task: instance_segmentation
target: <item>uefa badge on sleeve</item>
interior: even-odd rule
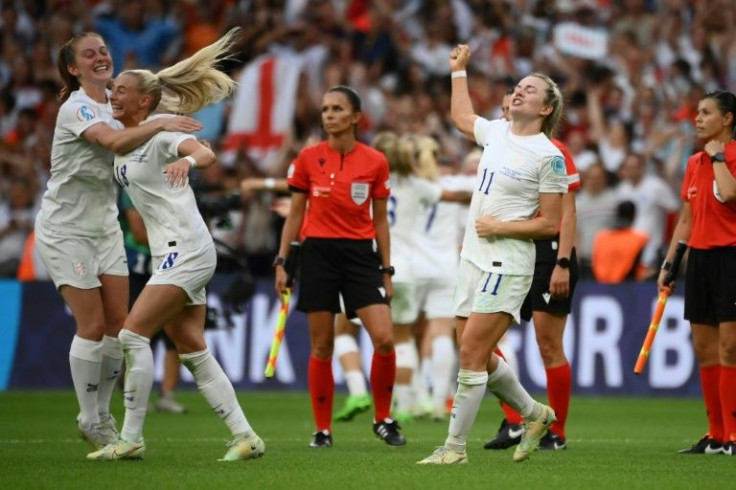
[[[560,175],[565,175],[567,174],[565,165],[564,160],[561,156],[554,156],[551,161],[551,166],[554,173]]]

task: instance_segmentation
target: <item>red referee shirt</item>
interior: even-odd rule
[[[301,234],[305,237],[323,238],[368,239],[376,238],[371,214],[371,200],[388,198],[390,191],[388,162],[382,153],[357,141],[352,151],[341,154],[332,149],[327,142],[322,142],[302,150],[289,169],[288,183],[293,190],[308,193],[308,206]]]
[[[699,152],[689,158],[681,190],[681,198],[690,204],[692,215],[692,228],[689,243],[690,247],[698,249],[709,249],[719,247],[736,247],[736,203],[724,203],[718,193],[711,161],[709,156],[704,152]],[[725,154],[726,164],[731,173],[736,175],[736,140],[726,145]]]

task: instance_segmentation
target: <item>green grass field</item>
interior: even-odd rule
[[[77,439],[75,427],[76,403],[72,392],[16,392],[0,393],[0,480],[3,489],[124,488],[197,488],[371,489],[386,488],[413,489],[455,488],[674,489],[706,488],[711,484],[729,488],[736,476],[736,459],[723,456],[688,456],[675,454],[675,450],[694,443],[706,426],[702,403],[696,399],[615,398],[574,397],[568,427],[569,450],[556,452],[537,452],[525,463],[513,463],[511,451],[485,451],[481,444],[496,431],[501,415],[494,398],[488,395],[469,439],[469,464],[451,467],[427,467],[414,464],[443,442],[447,428],[447,422],[417,421],[403,427],[409,444],[400,448],[390,448],[373,436],[368,413],[357,416],[352,422],[334,424],[334,448],[317,450],[307,447],[313,429],[308,397],[305,393],[241,392],[239,398],[252,425],[266,442],[267,454],[259,460],[231,463],[216,462],[224,453],[228,432],[195,391],[185,391],[178,396],[190,409],[186,415],[150,413],[145,430],[147,449],[145,461],[89,462],[84,459],[89,447]],[[117,393],[113,401],[119,426],[122,422],[122,399]],[[343,396],[337,396],[336,407],[343,402]]]

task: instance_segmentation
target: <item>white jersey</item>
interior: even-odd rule
[[[57,116],[51,153],[51,169],[46,191],[43,196],[39,215],[40,225],[47,229],[77,236],[97,237],[108,234],[119,226],[117,219],[116,194],[112,179],[113,173],[113,152],[91,143],[81,136],[83,132],[95,124],[104,123],[116,129],[122,129],[122,125],[113,119],[110,103],[99,103],[93,100],[81,88],[73,93],[61,106]]]
[[[431,205],[424,205],[414,228],[415,239],[417,247],[412,256],[413,271],[416,278],[429,279],[450,279],[454,282],[457,275],[457,269],[459,261],[459,244],[465,218],[465,211],[467,207],[459,203],[449,202],[438,202]],[[463,191],[472,193],[475,186],[475,177],[455,175],[445,175],[440,177],[439,184],[442,189],[453,191]]]
[[[194,194],[190,186],[178,187],[170,187],[163,172],[166,165],[180,158],[178,148],[181,142],[195,136],[177,132],[160,132],[134,150],[124,155],[116,155],[114,164],[115,178],[125,189],[142,218],[145,224],[152,256],[164,255],[173,247],[184,251],[198,249],[213,241],[206,225],[198,210]]]
[[[391,185],[391,194],[388,199],[388,217],[390,229],[391,247],[391,263],[396,271],[393,282],[410,282],[413,276],[412,271],[412,257],[416,249],[413,230],[423,205],[431,205],[439,201],[442,191],[439,185],[412,175],[400,178],[394,173],[390,174]]]
[[[476,178],[476,183],[471,202],[461,256],[484,271],[500,274],[532,275],[534,271],[535,247],[532,240],[499,237],[479,238],[475,229],[475,219],[487,215],[504,222],[532,220],[539,212],[539,193],[568,193],[568,179],[563,155],[543,133],[530,136],[517,136],[510,132],[511,124],[505,120],[491,121],[478,117],[474,126],[474,133],[477,144],[484,148]]]

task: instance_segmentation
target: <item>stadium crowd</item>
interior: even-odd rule
[[[102,34],[110,47],[116,73],[134,67],[158,70],[215,41],[232,26],[243,26],[245,38],[237,57],[225,66],[235,76],[268,58],[288,61],[294,79],[283,134],[238,139],[238,104],[250,92],[260,94],[260,130],[269,130],[269,116],[263,109],[270,92],[263,82],[242,76],[237,95],[196,114],[205,127],[197,136],[210,142],[222,164],[201,171],[195,184],[198,194],[226,195],[237,192],[245,178],[283,178],[291,161],[309,138],[320,137],[320,96],[331,86],[344,83],[354,87],[364,101],[364,116],[359,137],[368,143],[379,131],[430,135],[439,142],[439,163],[458,172],[474,145],[456,131],[449,118],[450,84],[449,52],[459,41],[471,46],[474,54],[467,75],[475,113],[488,118],[500,118],[503,95],[518,79],[535,70],[547,73],[559,84],[566,101],[566,113],[558,138],[568,147],[580,171],[583,188],[578,197],[578,253],[584,274],[591,278],[596,232],[615,227],[618,202],[628,200],[637,206],[633,228],[649,236],[635,278],[655,278],[681,201],[677,197],[687,158],[698,148],[692,124],[701,95],[717,88],[736,91],[736,12],[728,0],[109,0],[1,0],[0,15],[0,277],[16,277],[48,177],[51,139],[59,105],[58,50],[73,34],[91,29]],[[249,258],[254,271],[267,272],[276,249],[280,218],[271,209],[274,193],[245,194],[213,222],[213,234]],[[269,139],[268,153],[251,151]]]

